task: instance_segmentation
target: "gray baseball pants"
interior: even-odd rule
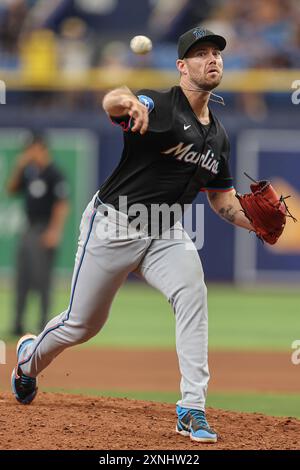
[[[98,333],[106,322],[114,296],[130,272],[134,272],[163,293],[173,307],[176,325],[176,347],[181,375],[181,390],[182,398],[177,404],[185,408],[204,409],[209,376],[207,354],[208,339],[207,296],[202,267],[198,254],[191,240],[178,221],[171,230],[172,239],[152,238],[146,234],[135,232],[120,238],[102,237],[105,231],[114,233],[116,226],[115,217],[116,211],[109,210],[108,217],[103,216],[103,211],[94,208],[95,195],[83,214],[80,229],[80,234],[73,276],[69,308],[51,320],[35,341],[24,347],[18,364],[25,375],[35,377],[50,364],[55,357],[68,347],[85,342]],[[127,215],[122,213],[117,225],[125,227],[128,223]]]

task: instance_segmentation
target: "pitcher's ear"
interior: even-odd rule
[[[186,69],[186,64],[184,60],[182,59],[177,59],[176,64],[176,66],[181,75],[185,75],[187,74]]]

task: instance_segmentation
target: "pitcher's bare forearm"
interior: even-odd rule
[[[128,110],[126,104],[126,100],[134,100],[138,101],[135,96],[128,87],[124,86],[113,90],[107,93],[104,97],[102,103],[103,109],[111,116],[117,117],[126,115]]]
[[[248,230],[253,230],[251,223],[245,215],[239,202],[235,195],[236,191],[233,188],[231,191],[221,192],[217,192],[211,191],[207,193],[207,195],[210,205],[215,212],[224,220],[237,226],[244,228]]]
[[[133,125],[131,129],[132,132],[140,132],[140,134],[144,134],[147,130],[149,121],[147,108],[138,99],[127,87],[124,87],[113,90],[105,95],[102,102],[103,108],[108,115],[113,117],[130,116],[134,121]]]

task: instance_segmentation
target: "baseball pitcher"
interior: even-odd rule
[[[254,225],[245,214],[235,191],[229,165],[230,146],[227,135],[221,123],[208,106],[210,99],[216,97],[212,92],[221,82],[223,71],[222,51],[226,45],[226,39],[210,31],[195,27],[179,37],[177,68],[180,74],[180,84],[167,91],[141,90],[135,95],[126,87],[114,90],[106,94],[103,101],[103,108],[113,122],[122,126],[124,133],[124,148],[119,165],[94,196],[82,216],[79,242],[68,308],[49,322],[38,338],[31,335],[21,338],[17,347],[18,363],[12,374],[12,388],[17,401],[29,404],[37,395],[37,376],[66,348],[86,341],[98,333],[106,322],[114,296],[130,272],[135,273],[163,293],[173,307],[176,324],[176,347],[181,375],[181,398],[176,404],[177,417],[176,432],[198,442],[217,442],[217,434],[208,424],[205,413],[205,403],[209,378],[208,357],[207,294],[201,262],[196,249],[186,249],[192,243],[177,216],[171,217],[169,223],[153,221],[152,208],[162,204],[172,207],[175,203],[182,208],[193,201],[200,190],[206,191],[210,207],[226,221],[254,232]],[[147,208],[147,215],[140,218],[133,208]],[[281,204],[277,210],[286,213]],[[277,238],[283,225],[281,220]]]

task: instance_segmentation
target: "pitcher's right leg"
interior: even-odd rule
[[[19,372],[34,378],[50,364],[52,360],[66,348],[86,341],[97,333],[102,327],[107,319],[110,307],[115,294],[125,279],[127,275],[138,263],[146,247],[145,240],[127,240],[123,241],[100,240],[97,235],[97,225],[102,223],[103,215],[96,211],[91,212],[91,203],[84,214],[81,226],[81,233],[73,278],[69,308],[64,312],[50,321],[42,333],[34,340],[25,345],[18,357],[18,368]]]

